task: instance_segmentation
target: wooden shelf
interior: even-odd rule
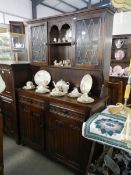
[[[129,59],[128,61],[125,57],[123,60],[119,60],[111,59],[111,63],[129,63],[130,61]],[[126,60],[125,61],[125,59],[126,59]]]
[[[58,43],[49,43],[49,45],[53,45],[53,46],[57,45],[55,46],[71,46],[71,42],[60,42]]]

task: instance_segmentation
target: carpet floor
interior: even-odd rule
[[[75,175],[75,173],[71,171],[64,166],[59,163],[56,162],[49,159],[43,155],[40,154],[40,153],[25,146],[17,145],[14,140],[6,136],[4,136],[4,175]]]

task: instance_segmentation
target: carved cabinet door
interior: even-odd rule
[[[84,149],[84,140],[81,133],[82,123],[81,121],[75,119],[69,111],[65,110],[65,111],[57,109],[56,111],[52,109],[47,119],[46,128],[46,135],[47,133],[46,140],[46,147],[48,154],[49,154],[53,157],[61,161],[79,171],[83,171],[82,170],[85,165],[85,157],[83,153]]]
[[[2,98],[2,114],[5,116],[3,117],[4,129],[5,133],[9,135],[10,136],[14,137],[16,133],[15,132],[15,114],[13,106],[13,100],[11,99],[6,98],[2,97],[1,100]]]
[[[44,129],[43,116],[43,112],[42,110],[38,108],[34,108],[30,106],[23,104],[21,104],[20,107],[20,112],[21,128],[22,143],[28,144],[36,149],[43,151],[44,141]]]

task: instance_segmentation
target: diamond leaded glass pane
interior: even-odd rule
[[[46,54],[47,44],[46,46],[47,40],[47,27],[46,22],[45,24],[37,26],[32,26],[31,29],[32,46],[32,60],[35,61],[46,61],[47,57],[46,59]]]
[[[98,52],[99,46],[100,28],[101,18],[96,17],[98,18],[86,19],[80,20],[76,22],[76,56],[76,64],[91,64],[98,65]]]

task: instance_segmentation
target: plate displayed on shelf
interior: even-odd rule
[[[130,72],[128,71],[129,67],[126,67],[124,70],[124,74],[125,76],[129,76]]]
[[[114,66],[113,71],[114,74],[118,75],[122,75],[124,73],[124,69],[121,69],[123,68],[119,65],[115,65],[117,66]]]
[[[89,74],[87,74],[84,76],[83,77],[80,84],[80,89],[83,94],[86,93],[88,94],[92,87],[93,80],[92,79],[91,75]]]
[[[113,70],[111,66],[110,67],[109,75],[112,75],[112,70]]]
[[[117,50],[115,53],[115,59],[118,60],[122,60],[125,56],[125,52],[122,50]]]
[[[51,77],[49,73],[50,72],[48,72],[44,70],[41,70],[37,72],[36,73],[34,77],[34,80],[37,85],[42,85],[46,86],[50,83],[51,79]]]

